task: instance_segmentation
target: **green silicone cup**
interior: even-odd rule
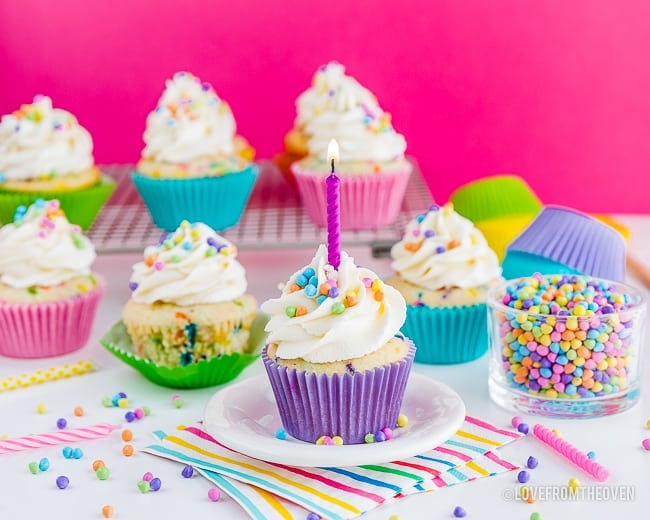
[[[151,361],[137,356],[135,352],[134,346],[123,322],[119,321],[101,338],[100,343],[110,352],[121,360],[141,373],[145,378],[154,383],[165,387],[182,389],[203,388],[224,384],[234,379],[249,365],[259,358],[266,336],[264,328],[269,318],[262,313],[258,313],[251,326],[247,353],[235,353],[201,361],[185,367],[176,367],[172,368],[155,364]]]
[[[449,200],[454,204],[454,209],[459,213],[474,222],[480,222],[488,219],[516,215],[535,215],[541,210],[542,204],[536,195],[521,177],[510,175],[498,175],[477,180],[462,186],[452,193]]]
[[[47,200],[58,199],[69,221],[80,226],[84,230],[89,230],[103,206],[115,189],[115,181],[110,177],[103,175],[100,182],[93,186],[87,188],[71,191],[53,191],[31,192],[0,191],[0,223],[6,224],[12,222],[17,207],[22,205],[29,206],[38,198]]]

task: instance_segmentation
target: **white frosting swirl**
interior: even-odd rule
[[[247,285],[244,268],[236,259],[236,249],[234,245],[216,233],[205,224],[183,222],[175,232],[165,235],[158,245],[147,247],[144,252],[145,260],[134,265],[131,279],[132,299],[138,303],[151,304],[158,302],[167,302],[182,306],[198,304],[208,304],[234,300],[246,292]]]
[[[92,139],[87,130],[79,125],[75,117],[65,110],[53,108],[51,98],[44,96],[35,96],[33,104],[23,106],[11,114],[4,115],[0,123],[0,180],[23,180],[42,177],[46,178],[81,172],[91,167],[94,163],[92,153],[93,146]]]
[[[296,101],[297,109],[296,125],[307,135],[310,156],[326,158],[329,141],[334,137],[339,143],[341,159],[345,161],[390,161],[403,158],[406,147],[406,139],[392,128],[390,115],[382,110],[373,94],[352,77],[345,75],[345,69],[343,65],[333,62],[323,66],[315,73],[311,87],[300,95]]]
[[[91,274],[91,266],[96,256],[94,248],[89,240],[81,234],[79,226],[70,223],[59,206],[58,200],[43,201],[39,199],[25,211],[24,207],[18,209],[14,222],[0,228],[0,282],[14,288],[22,289],[36,286],[53,287],[79,276]]]
[[[449,203],[440,208],[434,204],[426,214],[419,216],[407,225],[403,239],[392,247],[391,254],[394,260],[392,266],[405,280],[424,288],[434,290],[453,287],[467,288],[481,286],[498,278],[501,273],[497,256],[489,246],[483,234],[475,228],[472,222],[455,212],[452,204]]]
[[[334,271],[327,263],[327,248],[322,244],[308,267],[298,270],[291,278],[280,298],[268,300],[260,308],[272,317],[265,328],[269,333],[268,342],[278,344],[277,355],[283,359],[301,358],[309,362],[318,363],[332,362],[364,356],[380,348],[399,331],[406,318],[406,304],[400,293],[391,287],[383,284],[371,270],[355,266],[353,258],[342,252],[338,271]],[[309,296],[307,287],[297,289],[306,270],[315,277],[316,285],[307,283],[319,290],[331,278],[335,280],[338,293],[318,301],[318,296]],[[382,299],[376,296],[377,291],[384,294]],[[296,310],[294,318],[288,315]]]
[[[199,80],[196,76],[186,72],[180,72],[175,74],[172,80],[167,80],[166,87],[155,110],[148,115],[144,135],[145,147],[142,153],[143,157],[163,162],[182,163],[204,156],[228,156],[235,152],[234,140],[236,128],[235,119],[228,104],[218,96],[210,84]]]

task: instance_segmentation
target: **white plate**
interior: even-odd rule
[[[209,434],[231,449],[257,459],[294,466],[316,467],[321,466],[335,466],[340,467],[382,463],[410,457],[430,450],[452,437],[464,421],[465,405],[459,396],[446,385],[426,377],[411,373],[400,412],[408,416],[409,423],[406,428],[396,428],[394,437],[389,441],[379,443],[336,446],[315,445],[294,439],[289,436],[284,440],[276,439],[275,434],[282,426],[272,391],[266,375],[247,379],[218,391],[209,401],[204,414],[204,425]]]

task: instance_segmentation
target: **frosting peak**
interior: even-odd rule
[[[163,162],[181,163],[205,156],[215,157],[233,155],[235,151],[234,139],[236,130],[236,123],[230,107],[224,100],[220,99],[210,84],[187,72],[178,72],[171,80],[167,80],[166,87],[155,110],[148,115],[144,137],[145,147],[142,153],[143,157]]]
[[[345,74],[345,67],[338,63],[332,62],[319,68],[313,77],[312,86],[298,97],[296,102],[297,110],[296,126],[302,129],[307,136],[310,155],[325,158],[329,141],[333,136],[340,143],[342,161],[389,161],[403,158],[406,147],[406,142],[403,136],[395,131],[391,123],[390,115],[382,110],[373,94],[355,79]]]
[[[501,272],[496,254],[490,249],[483,234],[475,228],[472,222],[455,212],[450,202],[442,207],[435,205],[431,206],[428,212],[417,217],[407,225],[403,239],[392,247],[393,267],[403,279],[423,288],[434,290],[455,287],[465,288],[478,287],[498,278]]]
[[[130,285],[133,300],[139,303],[152,304],[156,302],[167,302],[182,306],[230,301],[239,297],[246,291],[247,285],[244,268],[236,259],[236,247],[205,224],[184,221],[175,232],[164,235],[158,245],[147,247],[144,252],[144,261],[134,265]]]
[[[379,349],[398,332],[406,317],[406,304],[400,293],[391,287],[384,284],[371,270],[355,266],[353,258],[342,252],[338,271],[327,265],[327,248],[322,244],[309,265],[293,274],[284,289],[280,298],[268,300],[260,308],[271,316],[266,328],[269,333],[268,342],[278,344],[277,352],[278,358],[289,359],[301,358],[312,363],[325,363],[360,357]]]
[[[80,227],[69,222],[60,208],[58,200],[45,201],[40,198],[28,208],[21,206],[17,209],[13,223],[7,224],[0,229],[0,281],[8,286],[21,289],[38,286],[51,287],[61,284],[77,276],[91,274],[90,268],[96,257],[94,248],[89,240],[82,235]]]
[[[26,180],[36,178],[48,178],[81,172],[91,167],[94,163],[92,153],[92,138],[86,129],[79,125],[75,117],[68,111],[53,108],[51,99],[46,96],[36,96],[32,104],[25,104],[11,114],[4,115],[0,123],[0,184],[6,180]]]

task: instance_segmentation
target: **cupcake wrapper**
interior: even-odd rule
[[[267,356],[265,347],[262,357],[273,390],[284,429],[294,438],[313,443],[322,435],[341,436],[345,444],[362,444],[366,434],[388,427],[395,428],[416,348],[411,344],[408,355],[398,363],[380,367],[363,373],[330,375],[309,373],[279,366]]]
[[[256,165],[251,164],[246,169],[216,177],[209,177],[182,179],[158,179],[134,173],[132,179],[150,214],[155,225],[166,231],[174,231],[183,220],[194,222],[202,222],[216,230],[223,230],[237,224],[249,199],[259,171]]]
[[[547,206],[531,223],[507,248],[507,253],[511,251],[525,253],[545,258],[586,275],[622,282],[625,278],[625,243],[623,237],[611,227],[583,213],[572,209],[555,206]]]
[[[417,306],[407,305],[407,318],[401,330],[403,334],[412,339],[418,347],[415,356],[415,362],[430,364],[452,364],[468,362],[478,358],[486,352],[488,347],[487,336],[487,309],[485,304],[479,304],[457,307],[447,307],[433,308],[425,306]]]
[[[512,175],[499,175],[478,180],[467,184],[459,188],[449,198],[457,212],[474,222],[478,222],[488,219],[511,215],[535,215],[540,211],[542,204],[530,187],[520,177]]]
[[[402,203],[412,170],[409,163],[409,169],[391,173],[340,176],[340,208],[341,230],[359,229],[373,229],[383,227],[395,221],[400,212]],[[305,211],[312,222],[318,226],[325,227],[327,223],[327,212],[326,175],[301,170],[295,162],[292,168]]]
[[[519,251],[513,251],[507,250],[502,266],[502,276],[507,280],[523,277],[529,277],[536,273],[547,274],[583,274],[576,270],[566,265],[541,256]]]
[[[512,215],[514,216],[503,217],[481,221],[476,223],[476,228],[483,233],[490,247],[497,255],[500,261],[503,260],[507,246],[528,226],[534,217],[534,215]]]
[[[92,225],[102,207],[115,189],[115,183],[109,176],[102,176],[102,180],[94,186],[74,191],[38,192],[22,192],[0,191],[0,223],[6,224],[13,221],[16,208],[21,205],[29,206],[37,199],[41,198],[46,200],[53,199],[58,199],[70,222],[78,225],[85,230],[89,229]]]
[[[17,358],[42,358],[63,355],[82,348],[87,342],[91,332],[98,305],[106,285],[102,282],[92,290],[80,296],[57,302],[30,304],[0,304],[0,354]]]
[[[102,338],[100,342],[106,349],[122,361],[142,374],[145,378],[154,383],[165,387],[183,389],[202,388],[214,386],[226,383],[234,379],[249,365],[259,358],[261,347],[266,336],[264,328],[268,320],[267,316],[260,313],[256,317],[252,325],[248,343],[248,351],[242,354],[236,353],[205,360],[183,367],[170,367],[158,365],[149,360],[137,356],[134,346],[123,322],[116,323]]]

